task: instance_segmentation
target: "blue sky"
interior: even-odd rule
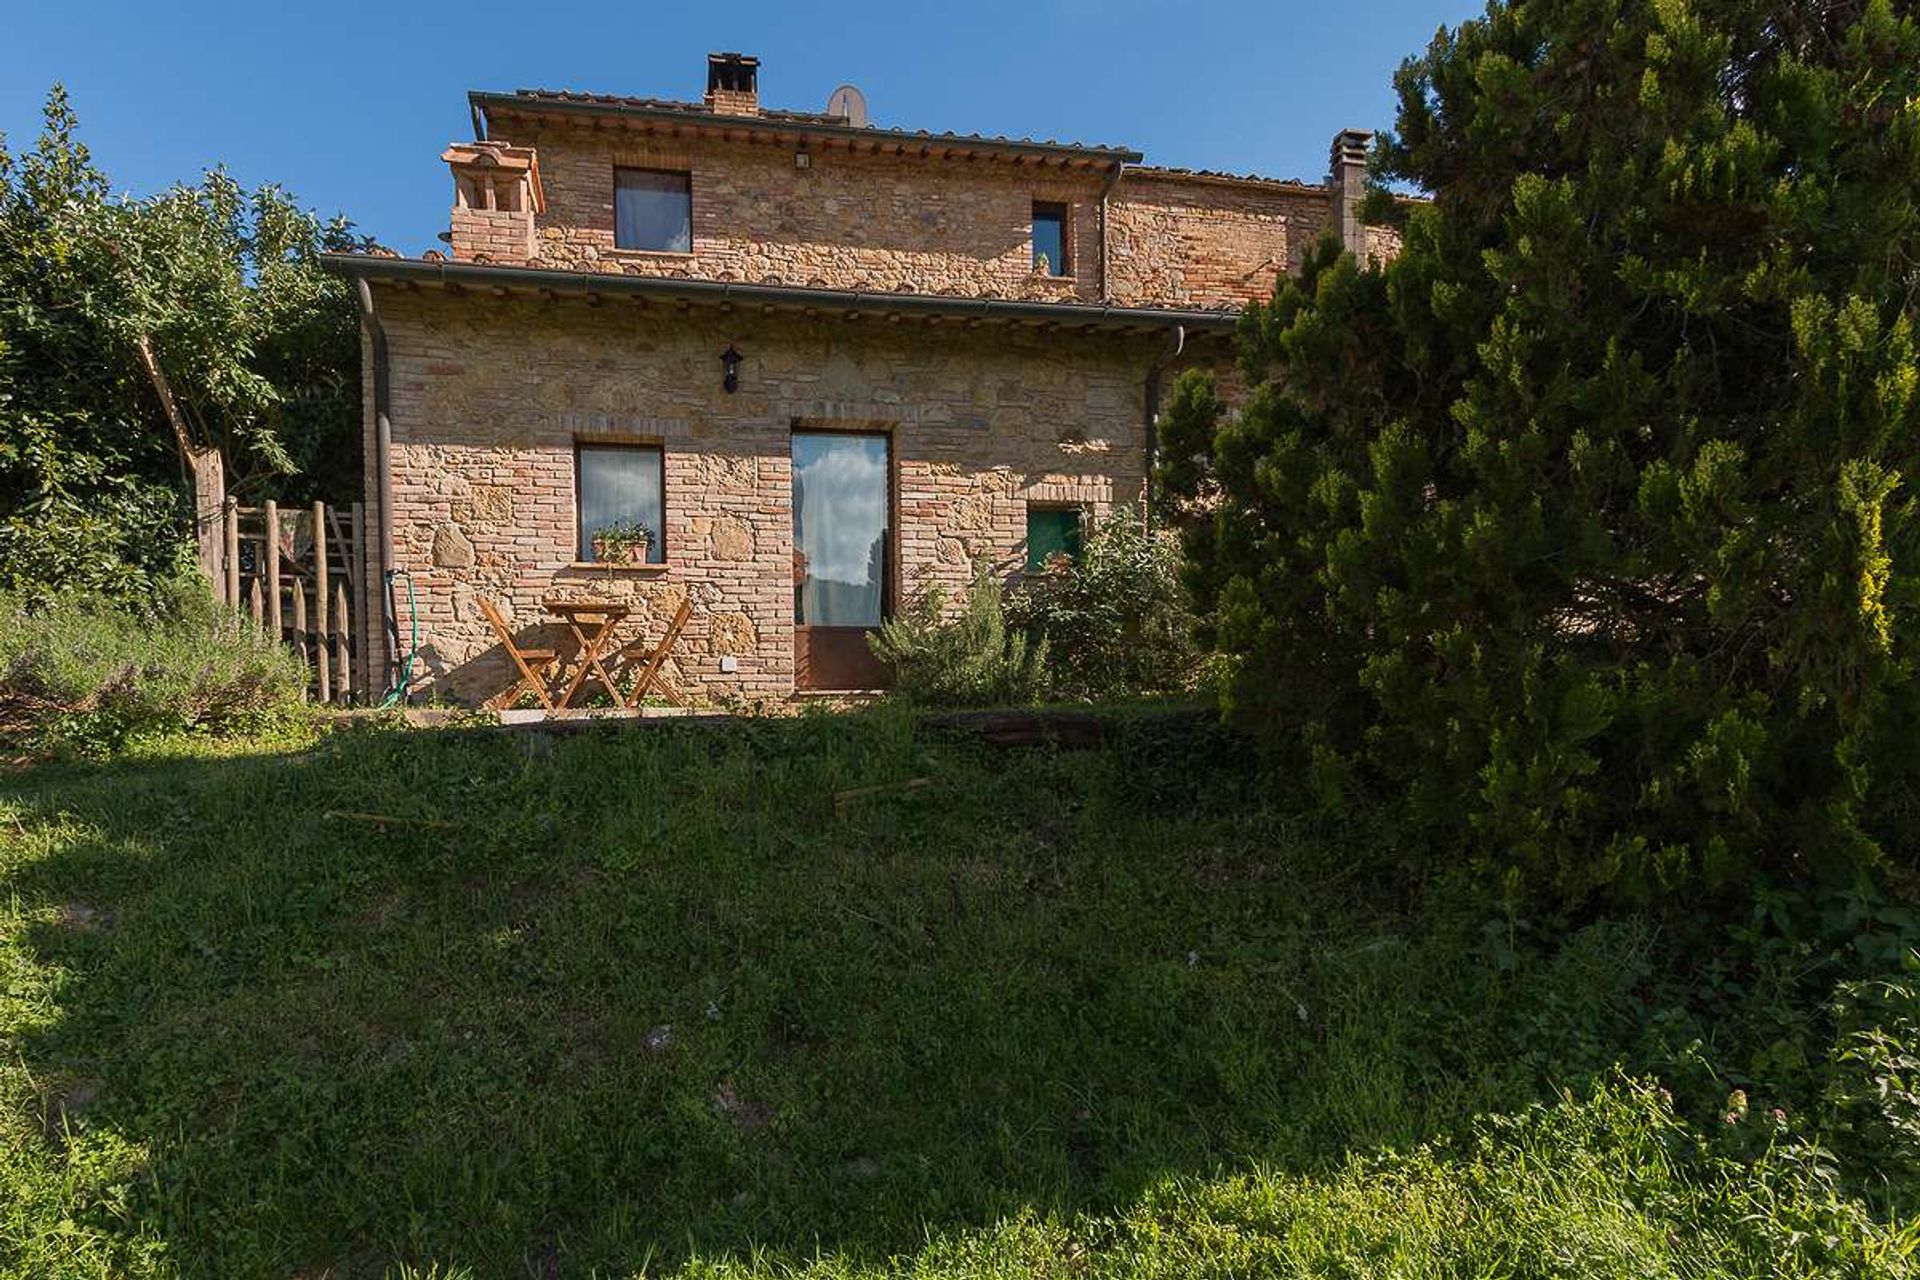
[[[1026,3],[757,3],[499,3],[477,0],[421,6],[99,3],[14,0],[0,47],[0,127],[14,151],[30,145],[48,85],[64,81],[80,116],[84,139],[118,188],[148,193],[222,162],[245,184],[277,181],[323,212],[343,211],[387,245],[418,255],[446,225],[451,186],[436,156],[448,141],[472,136],[464,92],[532,86],[696,99],[704,92],[705,53],[728,48],[760,56],[762,101],[771,106],[817,110],[843,81],[864,89],[876,124],[1132,145],[1156,163],[1320,179],[1335,130],[1392,124],[1391,73],[1437,29],[1479,11],[1469,0],[1378,0],[1362,5],[1140,0],[1030,0]]]

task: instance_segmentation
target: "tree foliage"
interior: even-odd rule
[[[1332,803],[1387,796],[1511,884],[1575,899],[1733,886],[1757,876],[1845,875],[1882,854],[1897,814],[1913,815],[1915,661],[1920,553],[1913,484],[1920,452],[1920,369],[1914,333],[1920,277],[1920,34],[1910,9],[1884,0],[1499,0],[1401,68],[1397,125],[1376,149],[1375,178],[1431,191],[1428,203],[1370,197],[1369,217],[1401,224],[1403,253],[1379,270],[1325,248],[1242,322],[1247,402],[1231,416],[1204,378],[1186,379],[1172,401],[1162,495],[1189,520],[1194,586],[1217,614],[1218,640],[1242,658],[1234,711],[1273,730]]]
[[[1005,597],[1006,623],[1046,643],[1051,696],[1095,700],[1180,690],[1192,682],[1197,662],[1191,614],[1180,577],[1181,556],[1177,541],[1144,529],[1137,511],[1120,509],[1091,528],[1079,558],[1024,577]]]
[[[117,198],[76,135],[76,119],[59,86],[48,97],[43,131],[34,147],[15,156],[0,137],[0,588],[35,591],[75,587],[125,593],[145,590],[179,558],[191,519],[181,449],[138,351],[145,341],[185,419],[192,446],[220,451],[231,491],[244,497],[348,498],[356,491],[359,355],[354,304],[347,284],[318,268],[317,253],[361,245],[344,219],[321,221],[275,185],[247,192],[221,169],[147,199]]]

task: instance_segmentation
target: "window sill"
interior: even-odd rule
[[[652,574],[664,573],[670,566],[665,562],[623,563],[595,562],[577,562],[570,562],[563,566],[564,570],[576,572],[584,571]]]
[[[691,263],[696,255],[691,251],[654,250],[616,247],[602,251],[602,256],[619,260],[638,261],[658,261],[676,263]]]

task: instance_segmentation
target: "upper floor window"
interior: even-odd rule
[[[1033,264],[1036,271],[1055,276],[1065,276],[1071,274],[1067,254],[1068,237],[1067,233],[1068,215],[1065,204],[1036,202],[1033,207],[1032,222]]]
[[[615,246],[622,249],[685,253],[691,251],[691,218],[690,177],[689,173],[619,168],[615,170]]]

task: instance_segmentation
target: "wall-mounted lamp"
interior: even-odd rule
[[[803,170],[808,169],[810,165],[810,154],[806,149],[802,148],[795,152],[794,161],[796,169]]]
[[[723,388],[729,394],[737,391],[739,383],[739,368],[742,358],[741,354],[730,344],[721,357],[724,368]]]

